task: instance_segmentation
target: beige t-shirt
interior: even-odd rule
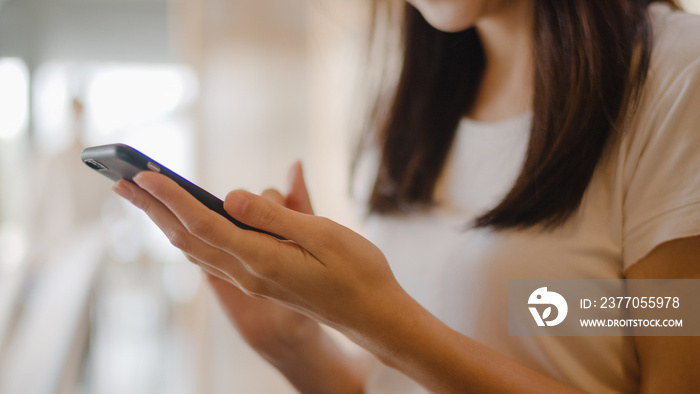
[[[700,17],[673,11],[665,5],[654,4],[649,8],[655,33],[651,66],[638,114],[624,130],[624,137],[616,142],[592,179],[579,211],[564,227],[550,233],[534,230],[496,232],[489,229],[465,229],[465,224],[497,204],[513,184],[522,164],[528,140],[531,115],[527,114],[501,122],[483,123],[467,120],[461,122],[447,165],[436,191],[439,207],[429,213],[397,216],[370,216],[366,222],[366,235],[384,251],[399,282],[424,307],[454,329],[550,377],[590,392],[637,392],[640,373],[633,338],[620,336],[596,337],[508,336],[507,303],[508,279],[620,279],[627,269],[661,243],[677,238],[700,235],[700,43]],[[400,373],[376,362],[372,369],[366,389],[368,393],[424,393],[423,389]],[[356,187],[359,197],[368,195],[377,168],[376,155],[368,153],[360,162]]]

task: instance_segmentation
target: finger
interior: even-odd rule
[[[210,267],[204,268],[203,266],[202,270],[203,270],[208,281],[213,287],[223,287],[227,284],[231,285],[226,278],[221,276],[221,273],[214,269],[208,268]]]
[[[199,266],[205,273],[216,276],[222,280],[224,280],[234,285],[238,286],[238,282],[236,278],[242,276],[239,272],[243,272],[243,275],[247,274],[237,267],[233,269],[234,270],[221,268],[220,266],[211,264],[205,260],[201,260],[193,255],[188,253],[184,253],[185,257],[191,262]],[[234,276],[228,271],[238,272]],[[238,265],[242,266],[239,261]]]
[[[193,242],[201,242],[204,246],[193,251],[184,253],[187,259],[198,266],[207,273],[212,274],[247,293],[251,295],[253,291],[260,291],[261,286],[260,279],[256,274],[248,270],[247,266],[240,262],[237,258],[230,254],[217,248],[212,247],[200,240],[196,240]]]
[[[325,219],[294,211],[283,206],[273,203],[265,198],[243,191],[233,191],[228,194],[224,202],[224,207],[231,216],[254,227],[280,235],[288,240],[292,240],[300,245],[313,244],[319,237],[319,231],[323,230],[320,225]]]
[[[228,309],[228,305],[240,303],[242,298],[249,298],[252,294],[248,293],[237,284],[229,279],[218,274],[215,269],[207,268],[206,270],[207,278],[212,288],[225,303]]]
[[[162,203],[147,192],[136,185],[125,180],[120,180],[113,185],[113,189],[116,193],[125,198],[134,205],[144,211],[149,217],[163,232],[171,242],[184,245],[185,241],[179,239],[186,237],[186,231],[175,215]]]
[[[232,279],[236,277],[251,276],[244,266],[232,256],[222,250],[211,245],[192,235],[173,212],[160,201],[147,192],[131,182],[121,180],[116,183],[113,188],[116,192],[126,198],[133,204],[144,211],[149,217],[161,230],[173,245],[184,252],[190,261],[201,266],[206,265],[213,266],[222,271]]]
[[[208,280],[219,288],[228,288],[227,292],[230,294],[233,293],[239,297],[247,296],[248,297],[260,297],[264,294],[270,293],[269,288],[264,280],[247,272],[237,275],[232,275],[226,270],[197,259],[194,257],[186,254],[187,259],[200,266],[207,276]]]
[[[163,232],[173,245],[191,255],[195,248],[203,246],[200,241],[192,237],[177,217],[171,210],[160,201],[146,191],[130,182],[124,180],[120,180],[114,185],[113,189],[119,194],[126,198],[133,204],[145,212],[149,217]]]
[[[233,281],[231,277],[224,272],[214,267],[204,264],[200,262],[194,263],[199,265],[206,276],[210,282],[214,280],[227,283],[231,286],[235,286]]]
[[[313,214],[313,210],[308,191],[304,179],[303,170],[301,162],[297,160],[291,167],[288,176],[288,193],[285,200],[285,206],[296,211],[308,214]]]
[[[333,255],[337,245],[347,242],[348,237],[358,237],[360,236],[345,227],[326,218],[300,213],[270,202],[263,198],[244,191],[232,191],[226,198],[224,206],[230,215],[257,228],[280,235],[288,240],[293,241],[292,244],[281,242],[267,255],[272,259],[280,259],[275,253],[291,253],[290,248],[301,254],[303,259],[314,259],[326,266],[326,260]],[[238,240],[242,248],[248,246],[251,248],[266,247],[262,244],[258,245],[252,239],[251,235],[245,240]],[[279,268],[273,267],[258,267],[254,268],[263,272],[262,276],[267,277],[266,273],[278,274]],[[249,254],[245,256],[239,255],[243,260],[256,257]],[[249,249],[245,252],[254,252]],[[282,249],[281,245],[287,246]],[[249,246],[244,244],[250,242]]]
[[[197,238],[211,245],[227,252],[238,258],[245,264],[247,269],[259,276],[266,277],[266,269],[262,269],[262,264],[266,262],[271,263],[278,262],[281,258],[280,247],[287,244],[268,235],[241,229],[230,222],[222,216],[206,207],[172,180],[158,173],[148,171],[138,174],[134,179],[137,184],[163,203],[180,221],[187,230]],[[284,208],[278,204],[259,196],[254,196],[269,206]],[[251,266],[249,262],[257,262],[256,266]]]
[[[172,180],[163,175],[150,171],[144,171],[134,177],[134,181],[141,187],[165,205],[180,221],[191,234],[213,246],[218,247],[225,244],[229,241],[230,235],[237,227],[222,216],[216,213],[204,205]]]
[[[281,205],[284,205],[284,197],[278,190],[274,189],[266,189],[261,195],[261,196],[266,198],[269,200]]]

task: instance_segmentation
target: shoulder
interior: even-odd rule
[[[648,77],[638,106],[627,120],[627,125],[617,156],[616,179],[622,194],[623,244],[625,269],[630,266],[663,242],[700,234],[700,179],[697,175],[697,170],[700,166],[700,109],[700,40],[700,17],[682,12],[671,10],[668,6],[656,4],[649,8],[654,29],[654,44]]]
[[[637,109],[629,115],[633,117],[627,120],[631,128],[626,137],[634,139],[639,143],[662,133],[686,133],[691,130],[663,127],[670,121],[677,124],[690,120],[697,121],[700,112],[692,108],[700,104],[700,39],[700,16],[672,9],[667,4],[655,3],[649,7],[653,38],[651,57],[647,78]]]
[[[700,16],[672,9],[668,5],[660,3],[653,3],[649,8],[649,13],[652,25],[653,33],[652,53],[649,74],[649,80],[650,88],[656,88],[658,93],[669,88],[680,78],[686,78],[693,74],[700,74],[700,20]]]

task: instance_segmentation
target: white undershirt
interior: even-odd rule
[[[528,140],[531,115],[527,114],[501,122],[483,123],[466,119],[461,122],[450,155],[435,192],[438,207],[427,213],[389,216],[370,215],[366,221],[366,236],[384,251],[398,281],[410,295],[450,327],[546,375],[590,392],[633,392],[638,389],[639,367],[632,337],[562,337],[508,336],[507,311],[507,279],[615,279],[624,277],[624,271],[660,244],[673,239],[700,234],[700,47],[692,42],[700,35],[700,18],[672,11],[666,5],[652,5],[651,10],[655,41],[650,73],[638,113],[625,129],[623,138],[613,143],[609,154],[601,163],[586,192],[580,210],[565,226],[549,234],[536,229],[500,231],[467,228],[469,221],[495,206],[511,187],[521,168]],[[366,389],[368,393],[424,393],[419,386],[399,373],[378,363],[372,369]],[[362,201],[368,194],[376,173],[378,155],[368,152],[359,163],[356,187],[357,196]]]

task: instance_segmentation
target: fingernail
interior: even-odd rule
[[[234,196],[235,199],[232,205],[235,211],[233,216],[242,216],[245,212],[250,201],[250,195],[241,191],[240,193],[235,193]]]
[[[147,190],[149,189],[150,184],[146,178],[145,180],[143,176],[144,172],[140,172],[135,176],[133,178],[134,182],[140,187]]]
[[[117,194],[124,198],[128,200],[132,200],[134,193],[132,188],[133,186],[127,181],[122,180],[115,183],[112,188]]]

